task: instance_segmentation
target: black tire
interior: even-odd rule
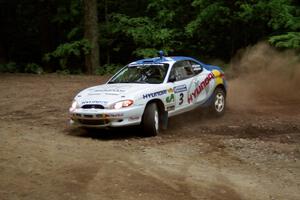
[[[158,109],[156,104],[154,103],[150,103],[145,109],[142,120],[142,123],[143,135],[148,137],[152,136],[156,136],[159,132],[160,128],[160,117]]]
[[[219,87],[215,89],[214,94],[213,92],[212,102],[209,109],[211,114],[216,117],[220,117],[224,115],[226,106],[226,95],[225,91],[221,88],[219,88]]]

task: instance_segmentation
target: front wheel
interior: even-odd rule
[[[215,116],[219,117],[223,115],[224,115],[226,103],[226,95],[224,90],[220,88],[216,88],[213,94],[213,100],[211,105],[210,106],[210,112]]]
[[[148,104],[144,112],[142,120],[142,126],[144,133],[145,136],[155,136],[159,133],[160,127],[160,121],[159,112],[156,104],[154,103]]]

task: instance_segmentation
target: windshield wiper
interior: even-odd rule
[[[109,81],[111,82],[107,82],[110,83],[114,84],[123,83],[132,83],[128,81]]]
[[[108,84],[113,84],[118,83],[120,82],[109,81]]]
[[[134,83],[143,84],[147,84],[150,82],[144,81],[119,81],[117,82],[113,81],[109,81],[111,82],[108,82],[108,84],[112,84],[123,83]]]

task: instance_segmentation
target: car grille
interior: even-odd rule
[[[82,119],[78,119],[78,122],[85,125],[104,125],[108,123],[108,120],[96,120]]]
[[[82,108],[85,109],[104,109],[104,106],[103,106],[99,104],[90,104],[86,105],[83,105]]]

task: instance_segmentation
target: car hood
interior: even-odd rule
[[[130,99],[134,98],[138,93],[143,93],[143,91],[150,89],[148,88],[153,88],[153,84],[103,84],[105,85],[101,85],[88,88],[80,92],[75,98],[81,106],[87,104],[100,104],[104,106],[121,100]]]

